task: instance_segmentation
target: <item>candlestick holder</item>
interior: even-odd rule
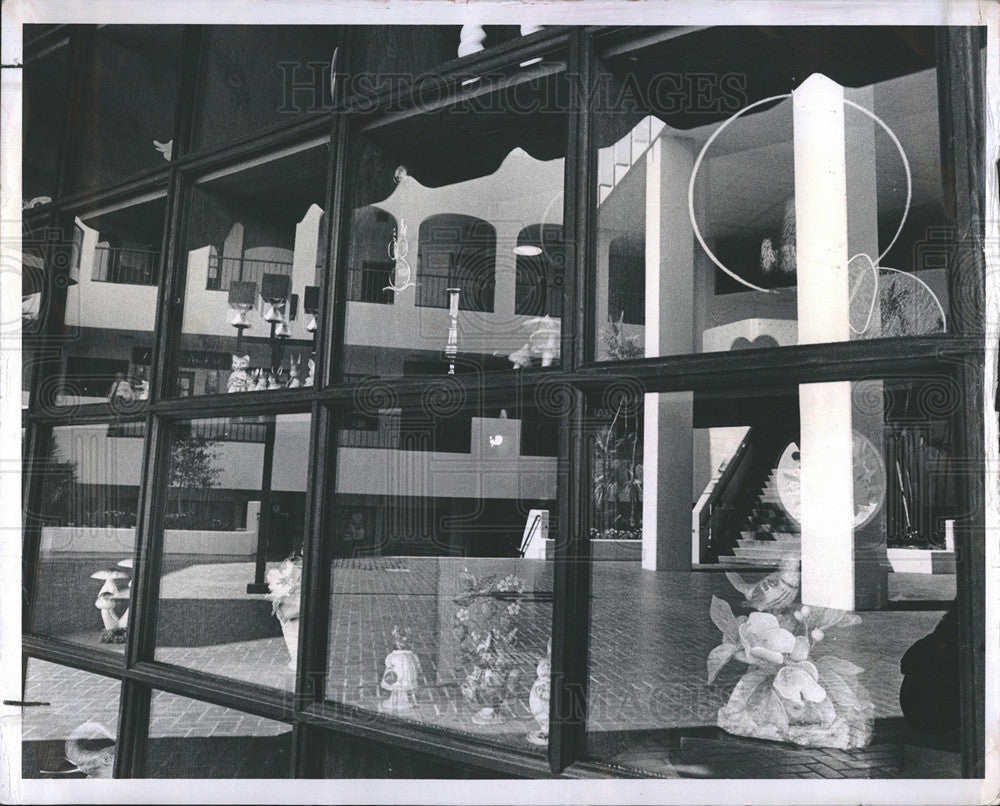
[[[449,313],[450,321],[446,346],[444,352],[445,357],[449,362],[448,375],[455,375],[455,366],[458,350],[458,317],[460,288],[448,288],[447,291],[449,298]]]

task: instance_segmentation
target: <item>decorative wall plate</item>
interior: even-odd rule
[[[854,487],[854,530],[863,527],[877,514],[885,500],[886,490],[886,475],[885,466],[879,451],[869,438],[853,430],[853,465]],[[797,441],[791,441],[781,454],[775,474],[775,484],[780,503],[787,513],[797,524],[801,523],[801,472],[800,449]]]

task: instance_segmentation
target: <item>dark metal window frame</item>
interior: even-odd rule
[[[125,658],[25,632],[23,654],[122,680],[116,776],[142,777],[152,690],[163,690],[293,724],[293,778],[321,775],[324,743],[337,735],[359,737],[477,769],[527,777],[608,775],[609,767],[584,761],[589,605],[586,450],[587,397],[621,382],[646,392],[751,386],[869,378],[925,369],[952,373],[967,392],[965,408],[958,413],[959,453],[969,468],[964,491],[969,517],[956,531],[962,652],[963,766],[968,777],[982,777],[984,752],[985,576],[983,505],[983,198],[977,182],[984,151],[983,123],[968,110],[981,108],[983,81],[978,29],[954,28],[938,31],[940,120],[947,193],[957,233],[952,273],[951,333],[945,336],[764,349],[750,353],[689,355],[607,364],[592,361],[596,160],[590,147],[589,89],[594,79],[594,36],[610,32],[600,28],[553,28],[438,67],[457,89],[467,75],[507,70],[532,56],[565,46],[568,70],[581,89],[569,125],[564,215],[567,257],[562,326],[562,366],[558,369],[492,372],[476,378],[453,376],[472,404],[543,396],[560,403],[559,518],[569,539],[559,542],[554,565],[552,728],[547,760],[465,736],[362,713],[324,700],[331,547],[324,538],[332,513],[329,492],[336,476],[338,412],[355,410],[356,381],[342,376],[346,275],[347,184],[351,167],[345,163],[351,113],[371,115],[371,99],[344,98],[340,81],[334,112],[291,123],[208,152],[186,153],[197,95],[203,27],[189,26],[184,37],[186,58],[174,135],[176,160],[88,197],[63,194],[74,157],[72,142],[85,74],[73,71],[60,162],[59,196],[31,217],[71,234],[72,210],[126,199],[166,182],[168,195],[149,400],[131,403],[127,413],[106,404],[56,408],[46,397],[47,384],[58,370],[58,359],[40,363],[34,375],[27,413],[24,512],[40,497],[42,478],[38,471],[54,425],[143,421],[145,434],[131,623]],[[307,411],[312,414],[304,544],[302,628],[295,693],[288,693],[163,664],[153,659],[170,423],[190,418],[248,416]],[[326,131],[331,135],[327,195],[330,225],[318,347],[316,387],[262,394],[168,397],[180,312],[178,295],[186,186],[196,174],[275,151]],[[24,535],[25,627],[29,622],[41,526],[26,516]],[[42,327],[52,349],[66,298],[56,269],[48,277]],[[65,26],[57,35],[69,34],[71,64],[84,65],[93,32],[86,26]],[[415,377],[393,382],[401,402],[417,401],[441,378]],[[643,29],[610,29],[624,50],[651,35]],[[351,30],[341,36],[342,64],[350,64]],[[674,29],[658,36],[683,35],[688,29]],[[70,249],[66,237],[51,250]],[[421,114],[415,102],[403,114]]]

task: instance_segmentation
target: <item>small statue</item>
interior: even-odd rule
[[[241,356],[233,355],[232,357],[231,372],[228,381],[227,392],[232,393],[249,391],[251,387],[251,380],[247,370],[250,362],[250,355]]]
[[[314,379],[315,363],[314,359],[310,357],[308,360],[308,373],[306,378],[302,385],[305,387],[312,387],[314,384]]]
[[[266,373],[266,390],[274,390],[283,388],[273,370],[268,369]]]
[[[115,380],[109,392],[109,402],[119,399],[130,401],[134,399],[133,390],[130,382],[126,380],[123,373],[119,372],[115,375]]]
[[[520,369],[530,366],[531,362],[531,352],[529,343],[526,342],[520,349],[509,354],[508,358],[511,362],[514,369]]]
[[[267,379],[262,368],[256,368],[253,373],[253,385],[249,391],[262,391],[267,389]]]
[[[547,645],[547,653],[539,661],[536,668],[537,678],[533,684],[529,694],[529,708],[539,726],[539,730],[528,733],[527,739],[531,744],[544,745],[548,744],[549,730],[550,677],[551,667],[551,638]]]
[[[115,755],[115,739],[104,726],[97,722],[89,721],[80,725],[71,732],[65,743],[65,758],[77,768],[70,772],[82,772],[89,778],[112,778]]]
[[[380,684],[383,689],[391,692],[389,697],[380,703],[380,710],[399,711],[415,707],[415,698],[413,692],[418,686],[418,677],[421,668],[419,658],[409,647],[410,643],[408,631],[395,626],[392,631],[396,649],[389,653],[385,660],[385,670]]]
[[[762,274],[766,277],[779,276],[793,277],[796,272],[796,247],[795,238],[796,232],[794,198],[786,201],[780,234],[776,246],[771,238],[766,238],[761,242],[760,259],[760,266]]]
[[[290,376],[287,387],[288,389],[298,388],[302,385],[300,377],[301,373],[301,355],[296,354],[290,358],[289,367]]]

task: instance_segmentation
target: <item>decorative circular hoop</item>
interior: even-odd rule
[[[865,253],[860,253],[851,257],[848,261],[848,269],[853,261],[857,258],[864,258],[868,263],[871,269],[874,279],[874,284],[871,304],[868,311],[864,326],[860,329],[856,329],[852,323],[848,322],[850,329],[854,334],[859,335],[866,332],[870,326],[879,297],[878,295],[879,281],[878,268],[870,256]],[[853,302],[853,297],[848,303]]]
[[[727,126],[746,113],[761,106],[793,97],[790,92],[765,98],[755,102],[738,111],[720,125],[705,142],[693,165],[688,191],[688,209],[690,219],[696,239],[712,262],[725,273],[738,282],[754,290],[770,293],[779,293],[774,289],[767,289],[749,282],[725,266],[709,248],[702,235],[697,223],[694,208],[694,188],[697,175],[706,152]],[[895,243],[901,233],[907,217],[912,197],[912,177],[909,163],[901,143],[889,126],[874,113],[856,103],[845,98],[842,103],[863,113],[880,126],[888,135],[898,150],[903,162],[907,184],[906,202],[900,223],[891,241],[875,262],[879,264]]]

